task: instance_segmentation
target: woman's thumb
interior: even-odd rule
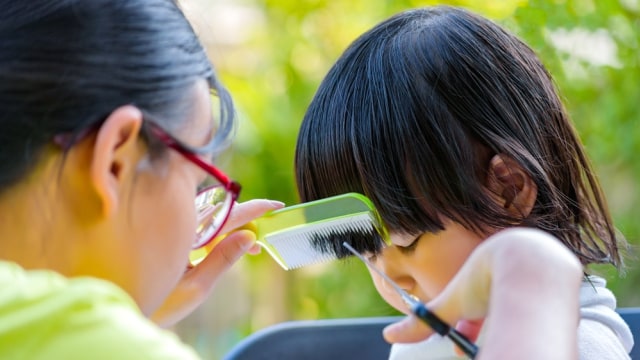
[[[432,330],[414,316],[409,316],[401,320],[386,327],[383,331],[383,335],[386,341],[392,343],[408,343],[421,341],[433,334]]]

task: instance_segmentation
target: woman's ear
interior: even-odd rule
[[[490,161],[487,174],[486,185],[498,204],[507,210],[511,215],[523,218],[527,217],[532,210],[536,200],[537,194],[537,186],[526,171],[514,160],[510,157],[504,154],[496,154]]]
[[[143,119],[141,111],[134,106],[126,105],[113,111],[104,122],[98,131],[94,145],[91,159],[90,178],[97,195],[102,204],[102,215],[108,217],[115,213],[119,204],[121,193],[125,188],[124,183],[130,174],[134,174],[140,155],[138,137]]]

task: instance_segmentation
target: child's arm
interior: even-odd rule
[[[478,359],[541,359],[548,358],[577,359],[577,329],[579,318],[579,290],[582,279],[583,269],[577,258],[553,236],[538,230],[522,228],[515,228],[500,232],[484,241],[473,253],[442,294],[427,305],[444,319],[453,323],[462,319],[481,319],[490,314],[485,322],[486,334]],[[422,340],[433,332],[414,318],[410,317],[385,329],[385,338],[391,342],[410,342]],[[460,322],[458,329],[471,328]],[[473,338],[475,334],[468,334]]]

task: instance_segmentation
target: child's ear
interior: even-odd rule
[[[536,200],[537,194],[537,186],[526,171],[514,160],[510,157],[504,154],[495,154],[489,164],[488,173],[486,181],[486,185],[500,206],[504,207],[511,215],[523,218],[527,217],[532,210]]]
[[[138,137],[142,122],[142,112],[133,106],[123,106],[113,111],[99,129],[93,149],[90,172],[92,184],[101,202],[103,216],[112,216],[119,204],[120,192],[125,188],[124,183],[128,175],[135,173],[136,166],[139,155]]]

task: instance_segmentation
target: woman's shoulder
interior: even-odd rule
[[[49,270],[26,271],[14,264],[0,261],[0,285],[4,290],[0,297],[0,358],[23,358],[38,359],[63,358],[67,359],[86,358],[89,353],[92,359],[197,359],[197,355],[171,332],[161,329],[144,317],[128,294],[112,283],[92,278],[79,278],[69,279]]]
[[[132,313],[136,312],[137,306],[131,297],[124,291],[114,284],[100,279],[87,277],[67,278],[56,272],[44,269],[38,270],[26,270],[14,263],[4,261],[0,261],[0,286],[4,289],[0,297],[0,308],[3,313],[9,312],[13,314],[22,312],[34,314],[29,317],[30,321],[38,321],[40,317],[53,317],[49,320],[66,319],[57,315],[63,313],[67,315],[80,314],[100,313],[104,309],[111,309],[103,305],[111,305],[115,308],[129,309]]]

